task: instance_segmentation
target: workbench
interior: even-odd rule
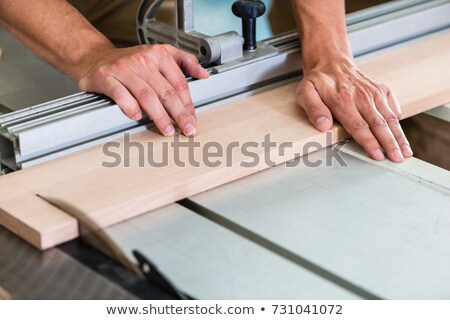
[[[450,299],[450,172],[415,159],[401,165],[373,162],[351,141],[337,151],[331,146],[297,159],[300,164],[287,163],[227,184],[110,227],[104,230],[132,261],[132,251],[137,249],[153,262],[179,289],[198,299]],[[77,239],[44,252],[38,251],[0,226],[0,285],[6,288],[14,298],[113,299],[168,299],[176,296],[141,279],[101,251]],[[1,28],[0,35],[4,58],[0,63],[0,102],[4,107],[15,110],[77,93],[76,84],[35,56]],[[449,119],[447,106],[429,112],[443,119]],[[330,155],[338,151],[340,161],[330,161]]]

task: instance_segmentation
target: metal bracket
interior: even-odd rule
[[[229,32],[214,36],[210,36],[194,31],[193,6],[193,0],[177,0],[177,14],[178,28],[160,22],[156,20],[156,13],[164,0],[143,0],[138,10],[137,21],[138,38],[141,44],[149,44],[164,43],[169,44],[195,55],[201,63],[209,65],[213,63],[220,64],[239,58],[243,57],[243,47],[244,39],[236,32]]]
[[[150,260],[137,250],[135,250],[132,252],[138,263],[139,268],[142,273],[147,281],[151,284],[156,285],[181,300],[192,300],[194,299],[180,290],[162,273],[159,270]]]

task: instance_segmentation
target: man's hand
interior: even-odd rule
[[[195,56],[168,45],[147,45],[122,49],[110,48],[98,52],[92,57],[88,57],[88,65],[84,74],[80,75],[79,86],[81,90],[102,93],[112,98],[131,119],[138,120],[142,118],[141,108],[152,119],[162,134],[169,136],[175,135],[175,129],[172,123],[172,118],[186,136],[192,136],[196,134],[196,118],[193,104],[186,79],[181,69],[194,78],[208,78],[208,72],[202,68]]]
[[[369,155],[376,160],[385,160],[383,148],[390,160],[397,162],[403,161],[405,157],[412,157],[412,151],[399,123],[400,115],[400,107],[394,95],[387,86],[378,83],[360,71],[353,62],[353,57],[346,29],[345,10],[345,0],[292,0],[297,18],[302,49],[304,79],[300,83],[297,92],[296,101],[306,112],[309,118],[316,128],[322,131],[330,130],[333,122],[333,117],[340,122],[358,143],[362,145]]]
[[[379,84],[360,71],[351,61],[345,60],[333,63],[329,59],[311,69],[306,69],[303,80],[299,84],[296,95],[296,101],[305,111],[314,126],[321,131],[327,131],[332,127],[333,117],[338,120],[359,144],[363,146],[367,153],[375,160],[385,160],[382,147],[391,161],[400,162],[412,156],[412,151],[399,123],[401,116],[400,107],[394,95],[386,85]]]
[[[112,98],[130,118],[137,120],[142,117],[142,110],[150,116],[160,131],[165,135],[173,135],[175,131],[171,118],[175,121],[185,135],[191,136],[196,134],[196,119],[188,85],[182,70],[194,78],[208,78],[208,72],[202,68],[195,57],[170,46],[160,45],[139,46],[123,49],[118,49],[86,20],[82,15],[65,0],[40,0],[26,1],[0,0],[0,25],[6,28],[35,52],[57,68],[78,82],[81,90],[102,93]]]

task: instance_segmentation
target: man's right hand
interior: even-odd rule
[[[86,59],[78,80],[80,90],[105,94],[110,97],[117,103],[127,116],[137,121],[142,118],[142,110],[150,117],[163,135],[170,136],[175,135],[175,129],[172,122],[174,120],[185,136],[193,136],[197,133],[196,124],[196,116],[187,81],[182,71],[195,78],[203,79],[209,76],[208,72],[201,66],[195,56],[168,45],[143,45],[129,48],[119,49],[112,47],[100,50]]]

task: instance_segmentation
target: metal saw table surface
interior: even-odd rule
[[[0,60],[0,103],[13,110],[17,110],[78,92],[77,84],[69,78],[48,65],[47,63],[38,57],[29,50],[4,29],[0,28],[0,46],[3,50],[3,56]]]
[[[382,168],[352,154],[340,152],[348,167],[338,165],[311,167],[300,165],[294,168],[277,167],[139,217],[106,230],[127,254],[137,248],[149,257],[182,289],[196,298],[328,299],[393,298],[404,299],[449,298],[450,264],[450,219],[449,172],[430,167],[430,172],[439,178],[430,185],[427,165],[417,162],[425,176],[404,176],[405,171]],[[107,277],[107,269],[115,268],[119,275],[128,273],[99,252],[84,248],[75,242],[41,254],[4,229],[0,227],[0,283],[17,298],[76,298],[125,299],[139,297],[171,297],[156,288],[140,291],[145,284],[131,275]],[[47,65],[27,50],[1,28],[0,37],[4,55],[0,65],[0,103],[14,110],[60,97],[76,92],[76,84]],[[329,148],[312,154],[310,160],[325,160]],[[86,263],[92,255],[100,257],[96,263]],[[84,286],[95,282],[95,287],[90,291]]]
[[[370,299],[448,299],[450,295],[448,284],[450,279],[450,173],[415,159],[403,166],[373,164],[364,156],[352,151],[358,149],[351,145],[339,153],[345,165],[335,162],[327,166],[327,155],[332,148],[323,149],[300,159],[321,165],[313,167],[300,164],[294,167],[279,166],[206,192],[181,202],[106,229],[107,233],[129,254],[134,249],[138,249],[164,270],[169,278],[194,297],[205,299],[325,299],[359,298]]]

